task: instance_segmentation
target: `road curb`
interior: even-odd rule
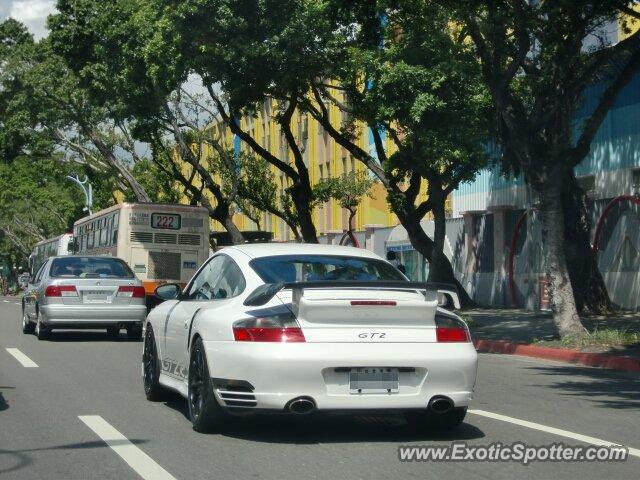
[[[567,349],[545,347],[500,340],[494,340],[478,339],[473,342],[475,347],[478,352],[488,353],[511,354],[578,364],[589,366],[628,372],[640,372],[640,360],[637,358],[594,353],[586,353],[575,350]]]

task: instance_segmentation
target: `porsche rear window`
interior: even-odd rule
[[[407,279],[395,268],[386,262],[376,259],[357,257],[314,255],[284,255],[258,258],[250,261],[250,265],[265,283],[291,282],[298,281],[325,281],[336,280],[387,281],[391,280],[402,281]]]
[[[61,257],[53,260],[50,272],[50,277],[61,278],[133,278],[134,274],[125,262],[118,258],[110,257]]]

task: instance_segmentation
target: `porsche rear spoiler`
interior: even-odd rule
[[[264,284],[256,288],[244,301],[244,306],[261,306],[267,303],[279,292],[285,289],[289,289],[293,290],[294,301],[298,301],[304,293],[304,289],[336,289],[345,288],[391,290],[423,290],[442,294],[450,296],[456,309],[460,309],[460,304],[457,289],[454,285],[445,283],[398,281],[309,281],[307,282],[284,282]]]

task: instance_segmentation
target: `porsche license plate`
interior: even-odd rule
[[[386,393],[397,393],[399,389],[399,373],[397,368],[377,367],[364,367],[362,368],[351,368],[349,375],[349,390],[351,394]]]

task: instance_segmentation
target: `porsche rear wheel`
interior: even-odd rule
[[[157,354],[157,350],[154,336],[152,328],[149,325],[146,332],[142,360],[142,368],[143,382],[146,398],[151,401],[157,401],[163,399],[166,392],[159,382],[160,368],[160,362]]]
[[[198,432],[209,432],[221,426],[225,419],[226,414],[217,401],[214,394],[203,344],[200,338],[197,338],[192,347],[190,358],[188,378],[188,398],[189,414],[193,425],[193,429]]]

